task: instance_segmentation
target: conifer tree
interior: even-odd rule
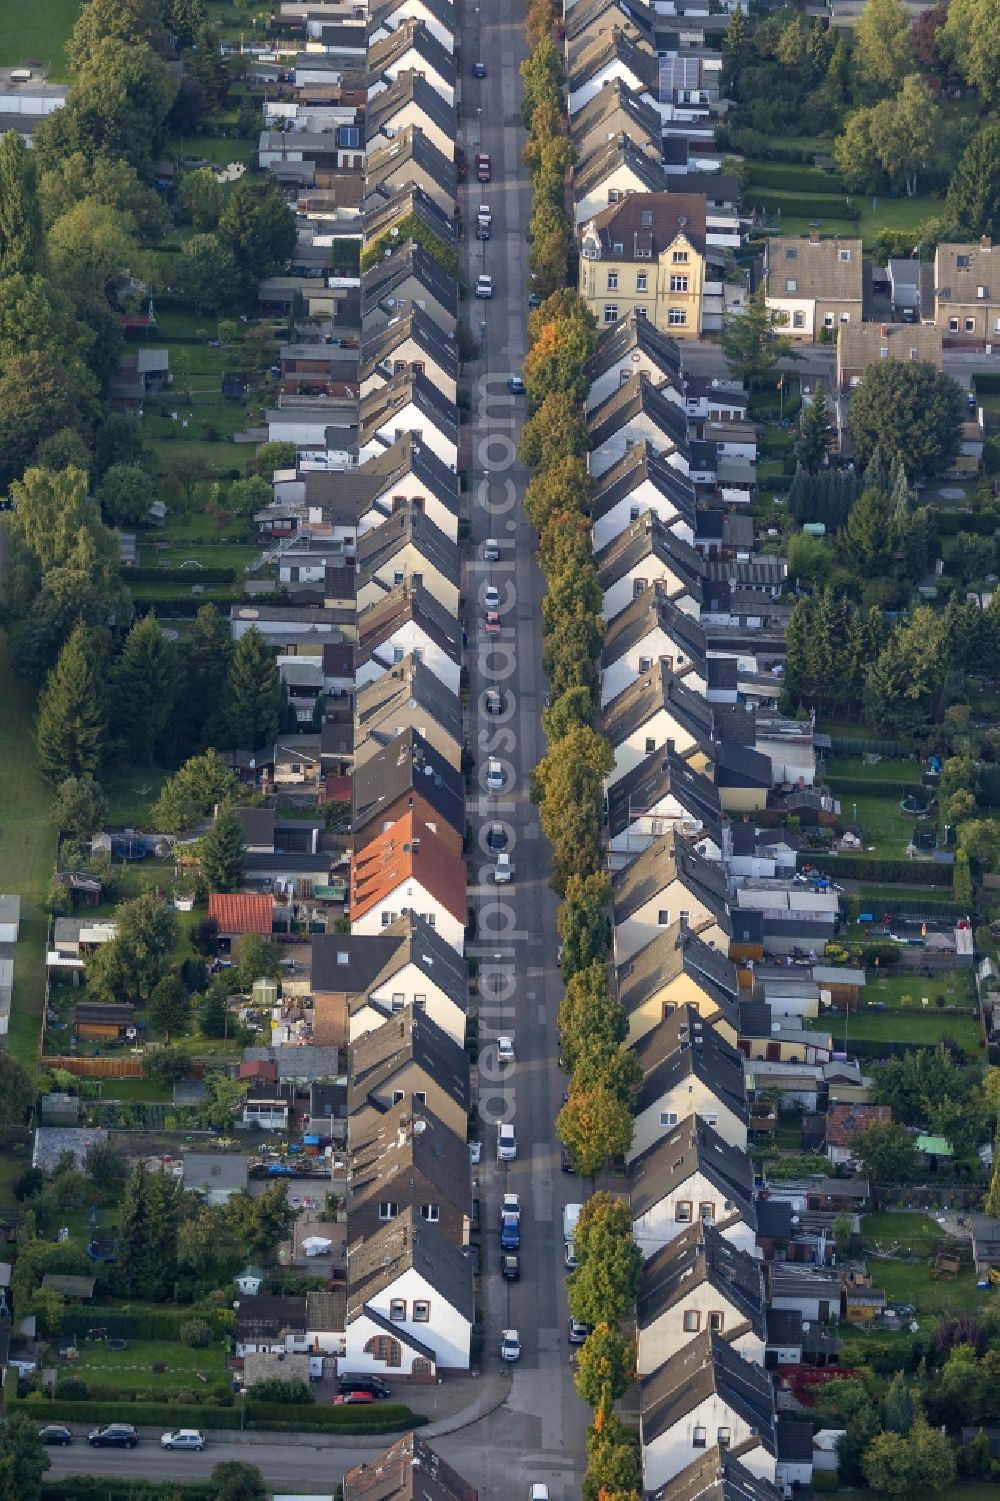
[[[116,720],[120,727],[123,748],[134,763],[152,764],[154,746],[162,739],[171,718],[177,687],[176,653],[172,643],[167,640],[155,615],[150,613],[135,624],[126,639],[115,677],[115,698]]]
[[[40,203],[38,198],[36,164],[21,135],[17,131],[10,130],[0,136],[0,277],[19,275],[30,277],[44,272],[46,268],[46,245]]]
[[[40,698],[36,735],[37,754],[43,775],[55,785],[69,776],[82,777],[96,775],[106,748],[107,728],[106,705],[95,642],[82,623],[73,630],[49,676]]]
[[[201,842],[200,860],[204,877],[212,892],[226,892],[234,890],[242,884],[245,864],[245,850],[239,818],[231,806],[220,809],[212,828]]]
[[[237,642],[232,654],[227,683],[228,744],[235,748],[256,750],[274,738],[278,731],[281,694],[279,677],[274,657],[260,631],[252,626]]]

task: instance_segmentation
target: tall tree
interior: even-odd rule
[[[803,413],[799,436],[795,446],[796,459],[808,473],[813,473],[822,467],[828,457],[832,434],[824,387],[820,385],[814,391],[813,398]]]
[[[598,871],[584,877],[572,876],[568,880],[564,901],[557,914],[557,928],[563,944],[562,973],[567,982],[572,975],[596,962],[605,962],[608,947],[609,925],[607,910],[612,898],[611,880],[604,871]]]
[[[15,1055],[4,1049],[0,1054],[0,1126],[19,1126],[23,1124],[28,1110],[35,1100],[36,1092],[34,1082],[25,1067]]]
[[[880,101],[873,110],[873,133],[880,162],[893,187],[903,187],[910,197],[916,193],[917,175],[929,165],[937,138],[939,109],[934,96],[917,73],[906,75],[895,98]]]
[[[97,412],[89,391],[72,369],[35,351],[13,357],[0,372],[0,485],[7,485],[22,474],[40,443],[60,430],[68,428],[87,433]]]
[[[594,1410],[610,1406],[625,1393],[635,1371],[635,1351],[607,1321],[599,1321],[595,1325],[577,1356],[575,1382],[579,1395]]]
[[[879,90],[895,90],[913,69],[912,24],[910,15],[903,0],[868,0],[854,30],[853,57],[858,76],[866,83]]]
[[[39,1501],[42,1494],[42,1477],[50,1467],[50,1459],[38,1433],[37,1420],[27,1413],[14,1411],[0,1425],[0,1501]]]
[[[60,832],[87,839],[102,828],[108,817],[109,807],[107,800],[98,784],[90,777],[69,776],[60,783],[50,813],[52,823]]]
[[[764,289],[760,288],[752,295],[743,309],[731,314],[725,319],[720,339],[721,346],[730,370],[751,385],[758,384],[773,370],[779,359],[794,356],[794,342],[791,337],[778,331],[787,323],[787,315],[767,306]]]
[[[532,469],[548,468],[566,459],[573,458],[583,459],[587,449],[587,428],[582,412],[571,395],[558,391],[546,396],[522,430],[520,442],[520,454],[523,462]]]
[[[178,927],[174,913],[156,893],[148,891],[119,905],[115,912],[116,936],[96,950],[87,960],[87,986],[92,998],[114,1003],[145,1003],[160,979],[168,972]]]
[[[297,241],[294,220],[277,183],[271,180],[262,191],[244,178],[230,192],[220,217],[217,231],[220,242],[232,255],[246,287],[255,287],[258,281],[286,264]]]
[[[571,1087],[568,1100],[557,1116],[556,1128],[559,1138],[567,1147],[573,1165],[581,1176],[594,1180],[610,1159],[627,1153],[632,1143],[634,1126],[631,1109],[619,1099],[607,1084],[584,1088]]]
[[[866,464],[876,445],[889,460],[899,455],[910,483],[945,472],[958,452],[963,416],[963,400],[955,379],[936,370],[929,362],[886,360],[869,365],[852,397],[847,420],[860,462]]]
[[[191,1014],[190,998],[178,975],[170,973],[157,982],[149,996],[148,1009],[149,1022],[154,1032],[168,1041],[174,1036],[182,1034],[188,1030]]]
[[[0,279],[16,274],[31,276],[46,270],[46,243],[38,194],[36,164],[21,134],[14,130],[7,130],[0,138]]]
[[[152,765],[154,750],[161,742],[171,718],[177,686],[176,648],[167,639],[154,613],[150,613],[135,624],[126,639],[120,661],[115,672],[115,696],[116,718],[124,750],[132,761]]]
[[[1000,237],[1000,124],[990,123],[983,126],[972,138],[959,159],[948,187],[947,210],[960,235],[969,238],[983,235]]]
[[[216,751],[210,750],[201,755],[190,758],[164,785],[152,811],[153,827],[164,832],[181,832],[211,813],[217,804],[226,802],[235,797],[238,787],[237,779]]]
[[[992,103],[1000,91],[1000,12],[992,0],[951,0],[944,25],[939,35],[939,45],[968,83],[977,89],[985,102]]]
[[[181,686],[178,696],[176,715],[178,741],[185,749],[222,743],[225,731],[225,707],[226,685],[233,645],[228,623],[213,604],[200,607],[183,642],[181,652]]]
[[[252,627],[238,639],[231,656],[226,690],[227,704],[227,742],[231,747],[256,750],[275,738],[278,731],[281,688],[275,658],[262,633],[256,627]]]
[[[55,786],[69,776],[92,776],[97,772],[106,748],[107,730],[107,709],[99,654],[91,633],[80,624],[72,632],[47,680],[40,698],[36,732],[36,746],[41,772]]]
[[[921,1417],[915,1421],[909,1433],[905,1436],[895,1432],[885,1432],[873,1438],[864,1456],[863,1469],[868,1483],[877,1491],[892,1498],[918,1494],[933,1494],[951,1484],[955,1480],[956,1464],[952,1448],[945,1434],[929,1427],[925,1419]]]
[[[203,876],[213,892],[227,892],[235,890],[242,884],[245,860],[245,848],[240,820],[231,805],[220,809],[211,829],[200,844],[200,859]]]

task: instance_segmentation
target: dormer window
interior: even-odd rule
[[[653,221],[652,210],[643,210],[641,213],[641,226],[644,228],[651,228]]]
[[[838,254],[839,261],[843,263],[850,263],[851,259],[851,252],[849,248],[840,248]]]

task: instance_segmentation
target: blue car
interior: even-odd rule
[[[486,65],[482,62],[478,62],[473,65],[473,76],[477,78],[485,78],[487,75]]]
[[[517,396],[521,396],[525,394],[525,386],[521,377],[515,375],[510,377],[508,382],[510,394]]]
[[[511,1214],[503,1214],[501,1225],[501,1249],[505,1251],[510,1250],[518,1250],[520,1246],[520,1229],[519,1216]]]

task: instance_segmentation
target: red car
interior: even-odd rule
[[[475,159],[478,181],[482,183],[490,182],[492,174],[492,166],[490,154],[477,153]]]
[[[363,1391],[353,1391],[337,1395],[332,1398],[332,1405],[359,1404],[374,1404],[375,1399],[372,1393]]]
[[[488,611],[485,616],[484,627],[486,634],[495,635],[500,633],[502,628],[500,618],[496,611]]]

